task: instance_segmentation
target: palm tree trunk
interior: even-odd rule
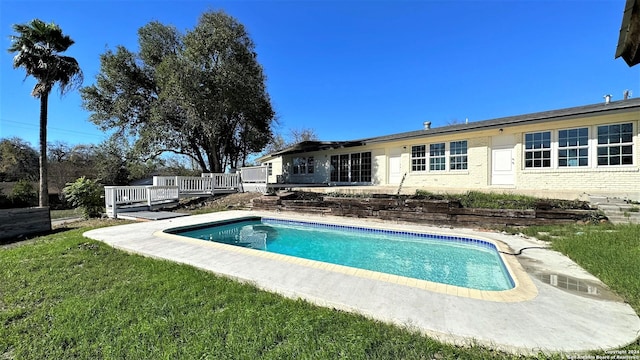
[[[47,169],[48,165],[47,160],[47,122],[48,98],[49,92],[43,91],[40,97],[41,102],[40,107],[40,131],[39,135],[40,149],[39,163],[40,169],[39,198],[39,207],[46,207],[49,205],[48,184],[48,173]]]

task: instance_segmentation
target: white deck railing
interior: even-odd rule
[[[108,217],[117,217],[117,213],[118,205],[140,203],[149,206],[166,201],[179,200],[179,190],[177,186],[105,186],[105,205]]]
[[[240,178],[240,174],[236,173],[232,174],[216,173],[203,173],[202,176],[204,178],[211,178],[213,185],[214,189],[236,189],[240,188],[240,184],[241,180]]]
[[[177,200],[181,197],[213,195],[217,192],[243,191],[242,181],[239,173],[230,174],[210,173],[204,173],[199,177],[175,176],[153,176],[153,186],[105,186],[105,206],[109,217],[117,217],[118,205],[129,204],[136,204],[150,206],[171,200]],[[252,183],[250,187],[253,191],[256,184],[266,189],[266,170],[260,169],[265,167],[254,167],[246,173]],[[257,181],[261,178],[262,182]]]
[[[240,178],[239,174],[218,174],[206,173],[199,177],[173,176],[154,176],[153,183],[156,186],[178,186],[181,194],[213,194],[214,191],[223,189],[228,190],[239,189],[240,185]]]

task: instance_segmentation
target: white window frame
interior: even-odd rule
[[[342,183],[371,183],[373,178],[372,169],[372,156],[371,151],[363,151],[361,152],[347,153],[331,155],[330,158],[330,169],[329,178],[331,182]],[[354,181],[356,177],[358,181]]]
[[[546,169],[553,169],[554,167],[554,149],[554,140],[553,135],[556,130],[542,130],[544,131],[528,132],[523,134],[523,165],[525,170]],[[527,148],[528,144],[527,135],[532,135],[533,137],[534,147],[530,149]],[[549,166],[544,166],[544,159],[545,161],[544,152],[549,152],[548,162],[549,160]],[[546,139],[543,137],[547,132],[549,135],[549,148],[544,147]],[[536,136],[539,133],[542,137],[540,147],[538,147]],[[540,161],[541,166],[535,166],[535,161]],[[527,154],[533,154],[531,159],[527,159]],[[531,161],[532,165],[527,167],[527,161]],[[538,158],[534,156],[538,154],[542,155]]]
[[[447,170],[447,150],[445,141],[438,143],[433,143],[429,144],[429,172],[441,172]],[[433,146],[438,146],[442,144],[442,153],[435,154],[433,150]],[[438,160],[444,160],[441,162]]]
[[[292,175],[314,175],[314,156],[303,157],[297,156],[298,157],[293,157],[292,162]]]
[[[596,125],[594,137],[595,139],[595,159],[594,164],[598,167],[619,167],[632,166],[635,164],[634,157],[634,145],[635,129],[633,120],[628,122]],[[615,126],[625,126],[628,124],[631,128],[629,132],[624,134],[620,130],[618,140],[621,142],[609,142],[612,140],[609,136],[606,144],[600,144],[601,138],[600,129],[606,127],[610,129]],[[619,154],[612,154],[621,160],[618,164],[610,164],[612,158],[611,149],[619,148]],[[601,158],[607,158],[607,164],[601,164]],[[603,156],[601,153],[601,149],[607,149],[607,154]],[[630,158],[631,163],[623,163],[624,158]],[[624,135],[630,136],[629,141],[624,141]],[[630,153],[626,154],[624,153],[625,149],[629,149]]]
[[[585,126],[536,131],[523,133],[522,144],[522,168],[526,171],[574,171],[582,169],[613,168],[621,168],[637,166],[636,153],[637,141],[637,121],[629,120],[621,122],[596,124]],[[551,155],[550,167],[527,167],[526,153],[549,150]],[[550,148],[543,148],[527,149],[526,135],[537,133],[550,133]],[[561,144],[561,132],[575,130],[579,131],[587,129],[587,143],[577,141],[573,143],[567,143]],[[576,156],[567,156],[562,159],[560,155],[563,150],[575,150]],[[611,128],[617,126],[619,131],[614,140],[610,134]],[[586,160],[587,164],[580,165],[580,158],[585,159],[584,155],[580,156],[580,150],[587,152]],[[577,161],[577,165],[566,164],[562,160],[572,160]],[[619,163],[611,163],[611,157],[619,158]],[[607,128],[607,135],[601,135],[601,129]],[[580,139],[579,132],[576,140]],[[626,131],[622,132],[624,126]],[[606,159],[604,164],[602,158]],[[615,149],[613,153],[610,149]]]
[[[427,162],[428,154],[426,145],[413,145],[411,148],[411,168],[412,172],[422,172],[427,171]],[[417,154],[422,156],[414,156]]]
[[[557,162],[557,168],[587,168],[591,165],[590,152],[590,128],[587,126],[585,127],[562,129],[557,130],[557,148],[555,151]],[[582,130],[586,130],[586,144],[580,144],[579,142],[582,137],[579,132]],[[568,143],[561,144],[561,132],[567,132],[567,139]],[[580,160],[585,158],[585,156],[580,155],[581,149],[586,151],[586,164],[580,164]],[[567,151],[567,155],[561,157],[560,153],[563,151]],[[568,136],[573,131],[577,132],[576,136]],[[573,150],[576,155],[569,155]],[[571,140],[576,140],[576,143],[572,143]]]
[[[454,171],[463,171],[468,170],[468,140],[460,140],[458,141],[451,141],[449,144],[449,170]],[[462,150],[462,147],[459,147],[458,144],[464,144],[464,152],[457,152]],[[461,168],[456,168],[459,164]]]

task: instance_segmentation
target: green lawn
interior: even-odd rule
[[[60,219],[74,217],[82,217],[82,213],[81,212],[76,210],[77,209],[67,209],[65,210],[52,210],[50,211],[50,215],[52,220],[56,219]]]
[[[636,313],[640,313],[640,225],[619,225],[579,226],[532,227],[523,231],[527,234],[545,240],[551,241],[553,248],[563,253],[604,282],[627,301],[634,309]],[[545,235],[540,237],[540,231]]]
[[[315,306],[303,301],[294,301],[187,266],[125,253],[82,237],[87,227],[55,233],[18,246],[0,247],[0,359],[97,359],[101,358],[118,359],[337,359],[474,359],[521,358],[479,347],[463,348],[442,344],[414,332],[367,319],[357,315]],[[603,263],[609,265],[604,278],[638,309],[639,298],[637,279],[627,280],[638,271],[637,262],[627,265],[628,257],[615,257],[620,236],[616,236],[613,242],[609,239],[597,239],[597,256],[584,255],[597,269]],[[635,240],[621,245],[638,254],[638,226],[616,233],[625,236],[635,236]],[[591,249],[567,239],[566,247]],[[565,246],[563,241],[556,241],[553,246]]]

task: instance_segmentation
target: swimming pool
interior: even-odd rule
[[[501,259],[494,244],[487,241],[462,237],[373,229],[351,226],[255,217],[251,217],[215,223],[202,224],[190,227],[165,230],[166,232],[187,237],[270,252],[395,275],[474,289],[498,291],[512,289],[514,282]]]

